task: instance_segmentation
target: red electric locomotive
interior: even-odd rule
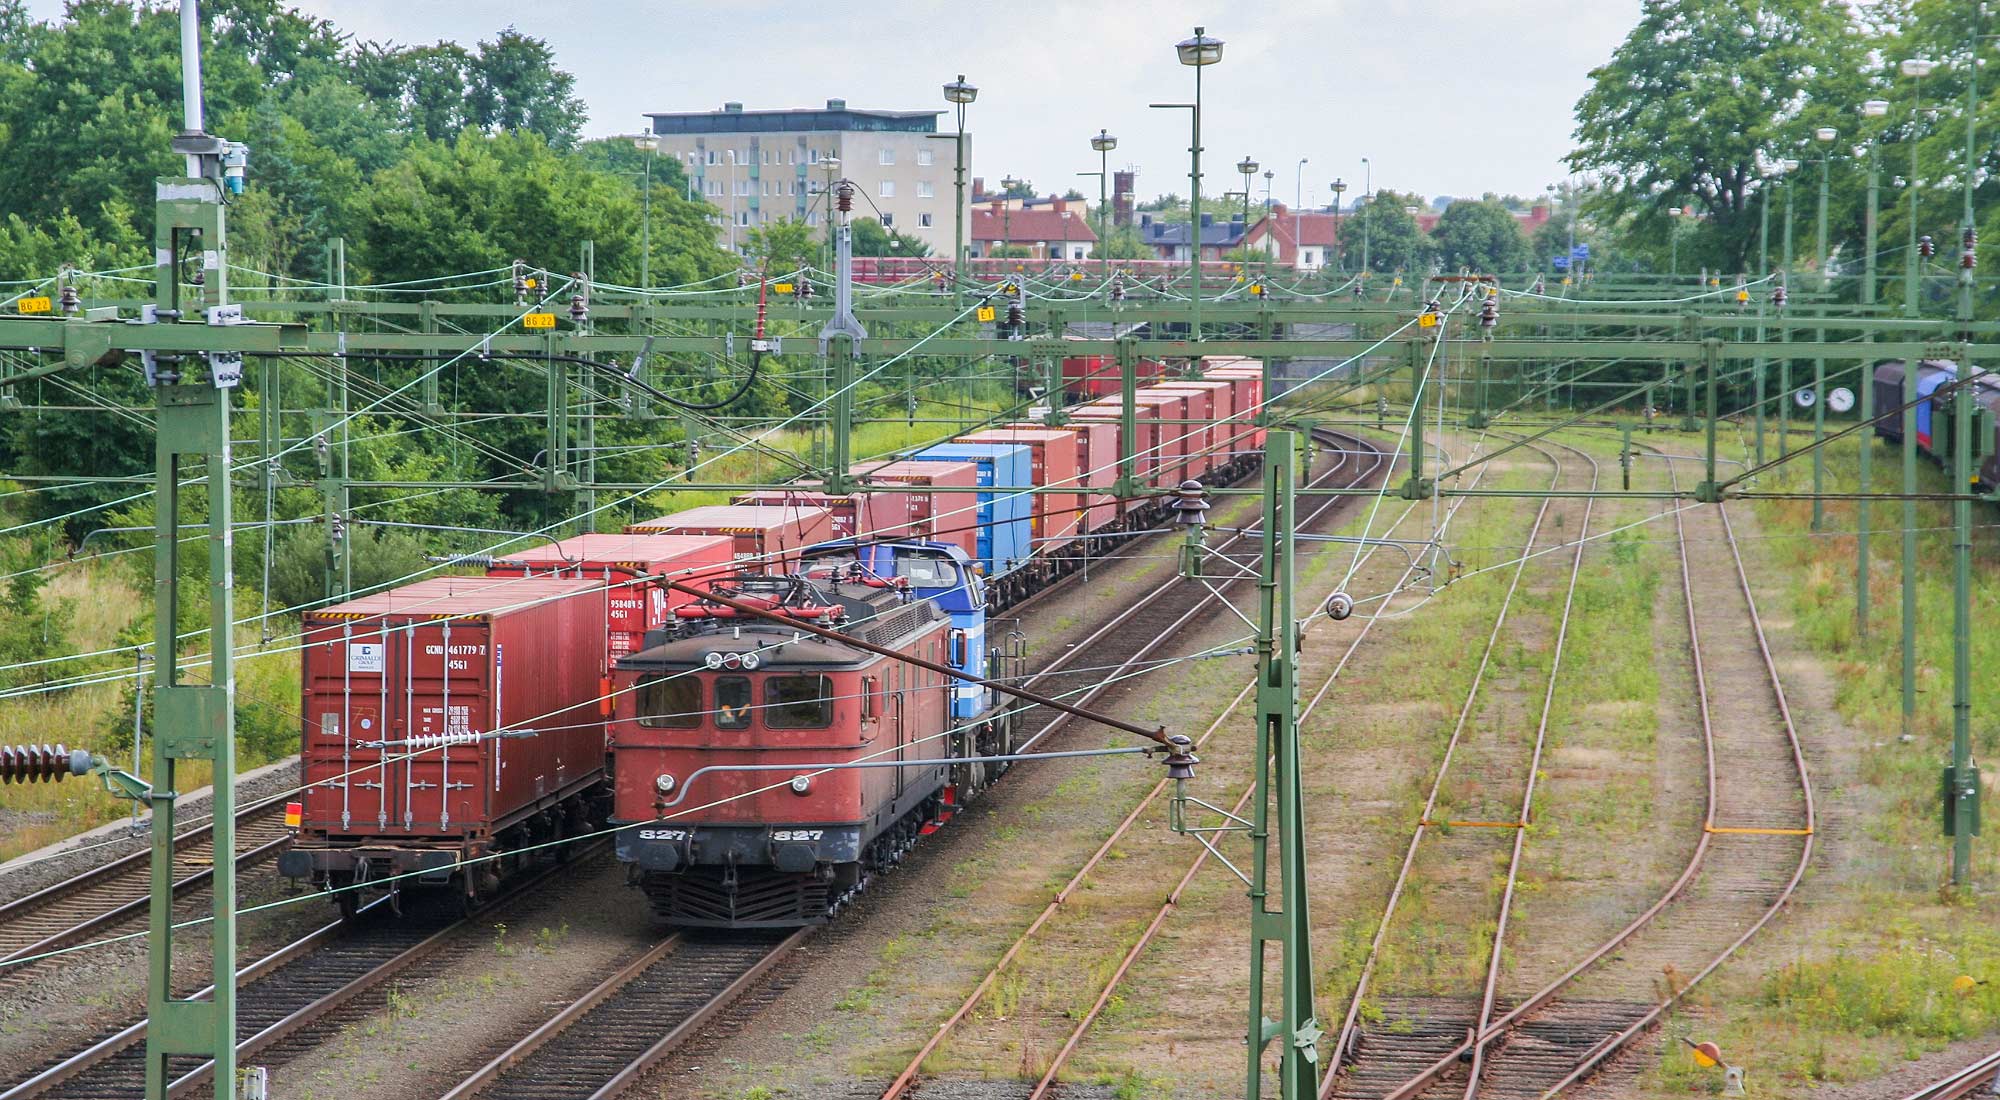
[[[953,682],[947,675],[705,600],[680,608],[677,628],[617,664],[618,703],[612,726],[614,806],[618,851],[660,921],[694,927],[784,927],[826,921],[875,872],[893,865],[927,827],[950,812],[951,756],[966,754],[951,716]],[[965,642],[935,599],[915,599],[907,581],[883,581],[858,569],[836,581],[747,576],[715,583],[714,592],[796,621],[828,627],[899,654],[945,664]]]

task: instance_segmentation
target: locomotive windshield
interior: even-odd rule
[[[831,726],[833,718],[832,680],[823,676],[773,676],[766,680],[766,725],[773,729],[815,729]]]
[[[747,678],[739,676],[724,676],[715,680],[715,725],[722,729],[746,729],[750,727],[752,718],[752,695],[750,682]]]
[[[641,726],[651,728],[694,728],[700,725],[702,715],[700,683],[697,678],[684,674],[649,677],[641,681],[637,690],[638,720]]]

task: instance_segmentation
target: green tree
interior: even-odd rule
[[[1370,269],[1376,272],[1415,271],[1428,265],[1436,254],[1435,244],[1413,217],[1404,211],[1405,206],[1422,204],[1419,197],[1380,189],[1373,197],[1358,203],[1355,214],[1342,219],[1340,230],[1342,256],[1358,269],[1365,250]]]
[[[1789,156],[1807,160],[1811,132],[1824,124],[1853,131],[1853,110],[1865,96],[1869,44],[1850,6],[1814,0],[1644,0],[1640,19],[1608,63],[1592,71],[1593,86],[1577,104],[1576,148],[1567,159],[1573,170],[1595,172],[1605,181],[1595,203],[1606,222],[1632,216],[1634,242],[1652,248],[1665,260],[1671,207],[1694,207],[1705,213],[1702,228],[1680,247],[1682,262],[1741,271],[1754,251],[1757,219],[1753,205],[1765,188],[1764,166]]]
[[[1146,246],[1135,228],[1129,225],[1119,226],[1114,225],[1109,232],[1098,244],[1092,254],[1094,258],[1111,260],[1120,259],[1155,259],[1154,251]]]
[[[823,240],[818,231],[799,220],[783,219],[749,229],[745,252],[751,262],[762,267],[765,272],[775,275],[818,264]]]
[[[1466,268],[1478,273],[1513,273],[1527,270],[1531,264],[1531,252],[1516,217],[1498,202],[1460,200],[1451,204],[1441,215],[1432,232],[1439,260],[1448,272]]]
[[[853,255],[874,257],[889,256],[922,257],[930,255],[929,245],[918,238],[888,229],[875,218],[859,218],[851,221]]]
[[[555,67],[553,52],[544,40],[523,35],[510,25],[491,42],[482,41],[471,66],[472,83],[470,108],[474,122],[490,131],[529,130],[540,134],[557,148],[573,147],[587,115],[582,101],[574,94],[575,76]]]

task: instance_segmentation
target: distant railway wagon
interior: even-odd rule
[[[761,505],[712,505],[698,507],[626,526],[627,534],[663,533],[729,535],[736,541],[735,559],[747,567],[778,575],[789,570],[803,547],[832,537],[832,512],[823,506]]]
[[[607,587],[600,579],[440,577],[359,598],[305,615],[303,661],[302,823],[295,844],[280,857],[280,872],[334,890],[343,910],[351,911],[368,885],[453,884],[469,898],[489,893],[531,858],[533,845],[588,831],[606,810],[604,719],[599,702],[606,669]]]
[[[1922,360],[1917,364],[1914,385],[1917,402],[1914,408],[1917,448],[1949,470],[1955,448],[1952,439],[1954,395],[1948,390],[1943,398],[1936,397],[1940,389],[1950,386],[1957,377],[1958,364],[1948,360]],[[1975,491],[1990,494],[2000,492],[2000,380],[1981,374],[1972,381],[1974,407],[1971,452],[1975,461]],[[1905,404],[1905,361],[1893,360],[1878,364],[1874,371],[1875,407],[1878,412],[1899,409]],[[1882,417],[1875,424],[1876,435],[1899,444],[1903,438],[1903,416],[1896,414]]]
[[[671,610],[693,598],[644,578],[667,577],[687,584],[734,572],[734,540],[728,536],[704,535],[588,533],[555,542],[515,551],[489,565],[488,576],[579,577],[597,579],[607,585],[607,665],[637,648],[646,633],[664,626]]]

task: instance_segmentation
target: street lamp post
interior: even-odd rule
[[[1091,139],[1091,148],[1100,153],[1100,169],[1098,176],[1100,185],[1099,224],[1099,249],[1108,236],[1110,211],[1107,203],[1108,163],[1108,153],[1117,146],[1117,139],[1101,128],[1100,133]]]
[[[1858,458],[1858,477],[1861,496],[1857,503],[1856,634],[1865,638],[1869,630],[1871,535],[1871,505],[1868,495],[1872,490],[1872,453],[1874,449],[1874,431],[1864,434]],[[1867,141],[1868,169],[1864,234],[1865,270],[1860,302],[1871,307],[1877,302],[1877,269],[1879,178],[1879,127],[1871,129]],[[1864,371],[1858,382],[1861,424],[1870,424],[1874,419],[1874,380]],[[1886,100],[1872,99],[1863,103],[1860,114],[1868,120],[1886,117],[1890,105]]]
[[[1201,145],[1202,70],[1220,61],[1224,42],[1219,39],[1206,35],[1203,27],[1197,25],[1194,36],[1176,44],[1177,56],[1181,63],[1195,69],[1195,97],[1192,106],[1192,118],[1190,223],[1193,272],[1191,339],[1201,340],[1201,238],[1200,229],[1201,177],[1200,163]]]
[[[1868,159],[1867,174],[1867,203],[1864,227],[1865,272],[1860,297],[1861,304],[1873,306],[1878,300],[1877,267],[1879,205],[1879,128],[1870,131],[1866,145]],[[1872,99],[1862,104],[1861,113],[1864,118],[1878,119],[1887,116],[1890,105],[1886,100]]]
[[[1678,277],[1678,238],[1680,234],[1680,220],[1684,212],[1682,207],[1670,207],[1667,212],[1670,217],[1670,276]]]
[[[1781,284],[1789,288],[1794,256],[1794,190],[1793,179],[1800,166],[1799,160],[1787,158],[1778,165],[1784,173],[1783,185],[1785,198],[1784,221],[1782,229]],[[1791,384],[1791,358],[1780,359],[1779,453],[1781,459],[1789,455],[1789,421],[1794,395]],[[1791,326],[1780,318],[1780,340],[1789,344],[1791,337]]]
[[[1820,280],[1820,289],[1823,293],[1830,289],[1829,257],[1828,252],[1828,207],[1830,183],[1830,161],[1832,153],[1832,143],[1838,138],[1838,130],[1832,127],[1821,127],[1815,130],[1814,138],[1824,146],[1817,217],[1817,245]]]
[[[737,156],[736,149],[727,150],[730,173],[730,195],[731,199],[729,221],[729,246],[732,253],[737,253],[737,187],[736,178]]]
[[[1012,247],[1011,228],[1011,214],[1012,190],[1024,183],[1020,179],[1006,175],[1000,182],[1003,189],[1002,199],[1003,231],[1000,249]]]
[[[1906,252],[1905,317],[1914,318],[1919,314],[1918,285],[1920,274],[1918,251],[1918,158],[1917,121],[1920,115],[1921,83],[1935,68],[1935,61],[1923,58],[1910,58],[1900,62],[1899,73],[1915,80],[1911,112],[1911,125],[1907,139],[1910,146],[1910,174],[1906,182],[1908,198],[1908,238]],[[1905,500],[1905,513],[1914,513],[1914,502]],[[1906,530],[1914,530],[1914,520],[1906,525]]]
[[[1824,437],[1825,357],[1817,354],[1814,360],[1814,395],[1813,504],[1810,530],[1820,531],[1824,521],[1823,483],[1824,477],[1824,448],[1820,445]],[[1817,216],[1817,244],[1820,288],[1823,297],[1830,287],[1828,232],[1828,215],[1830,164],[1833,142],[1838,138],[1838,130],[1832,127],[1820,127],[1815,130],[1813,137],[1824,146]],[[1824,326],[1816,330],[1816,343],[1823,343],[1825,336]],[[1824,303],[1815,310],[1823,315]]]
[[[1342,179],[1337,178],[1329,185],[1334,195],[1333,208],[1333,244],[1336,273],[1344,270],[1341,258],[1341,247],[1339,231],[1339,217],[1344,194],[1347,186]]]
[[[1298,160],[1295,171],[1294,234],[1295,250],[1295,261],[1303,258],[1302,237],[1302,187],[1303,169],[1308,162],[1308,158],[1302,157]]]
[[[965,113],[966,106],[975,101],[979,89],[967,82],[963,73],[956,80],[942,86],[945,99],[954,106],[956,115],[955,152],[955,182],[956,204],[954,212],[955,232],[953,258],[953,280],[955,309],[962,303],[962,282],[966,260],[965,225],[966,212]]]
[[[641,288],[650,290],[650,200],[651,190],[650,177],[651,163],[656,155],[659,144],[657,137],[649,133],[633,138],[634,147],[645,153],[645,173],[642,200],[642,259]]]
[[[1259,163],[1247,155],[1236,165],[1237,170],[1244,176],[1244,182],[1242,200],[1245,237],[1249,229],[1248,211],[1252,178],[1259,169]]]
[[[1364,189],[1362,213],[1363,227],[1363,245],[1362,268],[1365,283],[1365,275],[1370,269],[1369,258],[1371,215],[1373,199],[1372,192],[1372,165],[1369,158],[1363,157],[1361,161],[1364,167]]]

